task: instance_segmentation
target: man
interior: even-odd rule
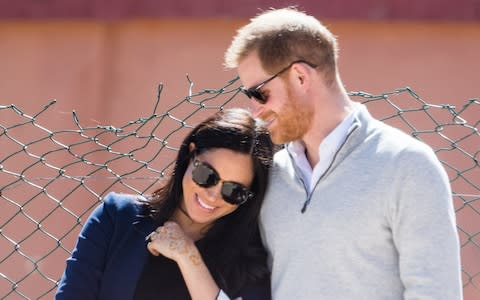
[[[256,117],[263,119],[275,144],[287,144],[276,156],[269,189],[260,216],[262,238],[268,250],[272,275],[272,295],[274,300],[341,299],[436,299],[462,299],[459,245],[449,182],[446,173],[431,148],[419,141],[373,118],[364,106],[351,100],[343,87],[337,68],[337,43],[332,33],[316,19],[292,8],[265,11],[238,31],[225,55],[225,65],[230,68],[236,68],[244,87],[243,92],[252,100],[252,109]]]

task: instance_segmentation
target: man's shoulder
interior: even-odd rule
[[[433,148],[424,141],[420,140],[398,128],[392,126],[379,121],[381,123],[377,127],[376,133],[377,137],[371,140],[377,140],[372,144],[375,148],[375,154],[377,157],[384,155],[390,159],[394,159],[397,164],[396,167],[397,170],[403,169],[412,172],[419,169],[430,170],[438,170],[442,168],[441,164]]]
[[[414,137],[413,135],[403,131],[400,129],[384,123],[383,123],[383,138],[388,140],[390,143],[394,144],[398,147],[403,151],[410,152],[423,152],[421,153],[430,152],[433,150],[430,145],[423,141]]]
[[[376,118],[371,116],[366,107],[362,105],[363,106],[358,106],[357,110],[358,122],[363,130],[359,130],[363,133],[363,139],[372,141],[376,141],[385,145],[389,145],[394,146],[396,150],[411,150],[415,152],[419,151],[422,152],[426,151],[428,152],[431,147],[421,140],[416,138],[412,133],[407,130],[403,130]]]

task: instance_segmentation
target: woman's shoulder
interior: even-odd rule
[[[103,199],[103,203],[106,209],[111,211],[111,210],[119,212],[130,213],[138,214],[141,210],[143,205],[142,203],[147,199],[143,196],[123,193],[109,192]]]

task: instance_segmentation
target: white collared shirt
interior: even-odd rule
[[[303,142],[298,140],[292,142],[287,145],[287,150],[292,155],[294,162],[300,171],[308,192],[311,193],[316,183],[325,172],[332,162],[336,153],[344,142],[352,128],[354,117],[354,111],[351,111],[344,119],[321,143],[318,150],[320,159],[313,169],[307,159]]]

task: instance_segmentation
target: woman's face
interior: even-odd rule
[[[182,210],[190,217],[193,222],[200,224],[209,225],[221,217],[231,213],[237,209],[239,205],[230,204],[223,199],[221,192],[222,185],[224,181],[229,181],[238,183],[249,189],[254,177],[253,170],[253,163],[250,155],[222,148],[216,148],[204,152],[194,158],[199,162],[208,165],[216,171],[221,180],[216,185],[205,188],[200,186],[193,181],[192,176],[192,171],[194,168],[194,160],[191,161],[182,180],[183,192],[183,198],[180,205]]]

